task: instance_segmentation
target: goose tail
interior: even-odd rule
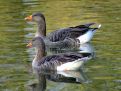
[[[101,26],[101,25],[100,23],[97,27],[98,30]]]
[[[97,29],[101,28],[101,24],[96,24],[93,26],[89,28],[93,31],[94,34],[95,30],[99,30]]]
[[[97,24],[95,25],[96,27],[95,26],[94,30],[97,29],[101,28],[101,24]]]
[[[75,26],[77,28],[88,28],[95,29],[99,29],[101,26],[101,24],[91,23],[87,23],[89,24]]]

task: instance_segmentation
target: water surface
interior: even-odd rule
[[[0,0],[0,45],[0,90],[3,91],[26,91],[27,89],[27,84],[31,81],[35,80],[36,79],[31,70],[32,53],[28,52],[28,50],[26,47],[26,42],[34,36],[34,32],[36,31],[36,24],[31,23],[27,23],[24,21],[24,17],[33,13],[34,12],[40,11],[45,15],[47,24],[47,33],[57,29],[91,22],[101,23],[102,25],[101,30],[97,31],[94,37],[91,42],[95,48],[96,58],[86,63],[84,69],[86,75],[91,82],[89,83],[76,84],[68,83],[58,83],[50,81],[47,81],[47,90],[56,91],[98,91],[120,91],[121,89],[121,53],[121,37],[120,39],[121,33],[121,15],[121,1],[119,0],[65,0],[63,1],[57,0],[10,0],[8,1]],[[53,89],[57,87],[60,89]]]

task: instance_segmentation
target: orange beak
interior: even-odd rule
[[[31,48],[32,47],[32,43],[30,41],[26,46],[26,47]]]
[[[25,17],[25,20],[32,21],[32,15]]]

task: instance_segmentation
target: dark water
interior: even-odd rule
[[[35,81],[36,83],[36,79],[32,72],[31,67],[31,62],[32,58],[33,50],[27,50],[26,45],[27,41],[33,37],[37,26],[32,23],[27,23],[24,21],[24,17],[37,11],[40,11],[45,14],[47,23],[47,32],[50,32],[56,29],[71,26],[73,26],[85,23],[92,22],[101,23],[102,25],[100,31],[97,31],[92,41],[91,42],[95,50],[96,55],[95,59],[88,61],[85,65],[84,70],[83,68],[84,73],[84,77],[89,80],[89,83],[82,82],[82,84],[70,83],[65,83],[55,82],[47,80],[46,84],[47,84],[46,90],[53,91],[109,91],[120,91],[121,89],[121,37],[120,39],[121,33],[121,0],[63,0],[65,1],[57,0],[10,0],[4,1],[6,0],[0,0],[0,91],[26,91],[28,88],[28,84]]]

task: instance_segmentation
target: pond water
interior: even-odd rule
[[[53,91],[109,91],[120,91],[121,89],[121,33],[121,0],[62,0],[64,1],[58,0],[11,0],[3,1],[5,0],[0,0],[0,56],[0,91],[32,91],[32,89],[28,89],[28,84],[29,84],[35,81],[36,83],[36,78],[32,71],[31,66],[31,62],[33,58],[33,50],[27,50],[26,45],[27,41],[33,37],[36,30],[36,24],[32,23],[28,23],[24,21],[24,17],[38,11],[42,12],[45,15],[47,24],[47,33],[57,29],[92,22],[101,23],[102,25],[101,29],[96,32],[91,42],[95,50],[94,49],[95,54],[95,58],[91,60],[86,63],[83,70],[84,76],[90,82],[81,82],[81,84],[72,83],[56,82],[51,81],[47,79],[46,86],[46,90]],[[74,73],[77,74],[79,73]]]

